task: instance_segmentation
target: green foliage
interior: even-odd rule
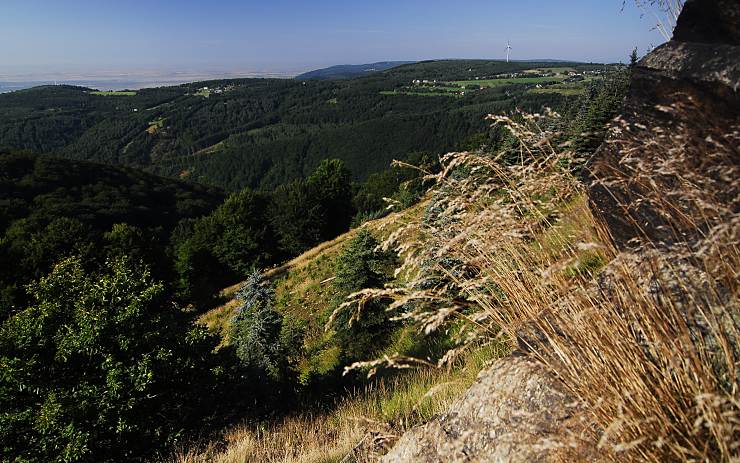
[[[603,140],[606,133],[607,123],[617,115],[622,108],[629,84],[629,72],[626,68],[621,71],[613,74],[607,79],[592,84],[572,125],[571,133],[574,148],[581,153],[593,153]]]
[[[237,298],[241,304],[231,325],[231,343],[235,348],[237,356],[241,362],[242,366],[256,377],[277,381],[283,378],[287,367],[287,360],[285,347],[283,343],[283,318],[281,314],[273,309],[274,292],[264,280],[260,272],[254,272],[241,287],[237,294]],[[293,343],[294,333],[286,332],[285,336]]]
[[[206,243],[188,239],[176,247],[174,267],[178,276],[176,285],[178,298],[183,301],[188,301],[196,303],[209,303],[223,284],[227,284],[238,277],[229,272],[223,272],[224,267],[213,254]]]
[[[105,259],[113,260],[123,258],[127,258],[135,262],[146,262],[156,277],[164,282],[170,281],[175,277],[171,264],[171,259],[163,239],[158,241],[156,233],[125,223],[113,224],[110,231],[103,234],[101,245],[102,249],[91,251],[90,259],[96,260]]]
[[[54,263],[67,256],[80,255],[86,260],[104,260],[106,255],[135,257],[144,260],[158,279],[168,281],[172,278],[171,259],[167,257],[167,245],[171,231],[181,219],[198,217],[213,210],[222,200],[222,194],[216,190],[157,177],[130,169],[0,150],[0,256],[3,262],[14,262],[14,266],[0,265],[0,292],[7,303],[3,305],[4,312],[10,306],[22,307],[26,298],[21,288],[30,281],[48,273]]]
[[[630,67],[632,67],[636,66],[639,60],[639,56],[638,54],[637,47],[635,47],[632,51],[630,55]]]
[[[375,249],[380,245],[368,229],[363,228],[348,242],[341,255],[337,258],[336,267],[336,277],[333,283],[342,293],[347,294],[367,288],[380,288],[388,281],[394,261],[393,255],[388,252]]]
[[[230,195],[227,199],[212,215],[212,225],[216,230],[210,230],[207,234],[217,238],[212,247],[216,257],[233,271],[243,275],[247,273],[254,268],[273,261],[276,252],[267,214],[268,199],[264,195],[245,189],[238,193]]]
[[[215,344],[203,329],[192,324],[187,316],[167,301],[163,285],[154,281],[146,268],[123,259],[110,262],[98,272],[87,273],[80,258],[69,258],[56,265],[51,273],[29,287],[31,304],[5,321],[0,328],[0,439],[4,461],[50,462],[135,460],[177,437],[185,428],[196,423],[201,402],[196,389],[212,387],[214,378],[208,362]]]
[[[393,205],[396,210],[406,208],[416,203],[425,191],[425,184],[423,179],[425,172],[432,173],[437,171],[439,167],[438,161],[431,156],[421,153],[413,153],[408,158],[408,164],[417,168],[401,167],[395,167],[373,174],[364,182],[357,187],[353,199],[354,206],[358,212],[353,221],[353,226],[359,226],[365,221],[382,217],[390,211],[389,206]]]
[[[389,205],[384,198],[392,198],[398,190],[403,178],[399,169],[387,169],[370,175],[367,180],[360,185],[353,199],[354,204],[359,213],[364,214],[372,213],[383,210]]]
[[[349,227],[351,219],[355,212],[352,201],[351,173],[346,167],[343,161],[336,159],[328,159],[321,162],[317,168],[307,180],[308,189],[314,197],[314,201],[318,202],[324,211],[325,217],[324,226],[320,233],[324,239],[336,236],[346,231]]]
[[[307,180],[297,180],[277,188],[274,194],[270,215],[272,225],[279,238],[280,247],[285,253],[295,255],[320,243],[333,238],[348,229],[354,212],[352,201],[351,177],[343,162],[338,160],[324,160]]]
[[[280,248],[289,254],[294,255],[298,254],[304,250],[316,245],[322,241],[322,231],[325,227],[326,218],[326,212],[304,180],[296,180],[288,184],[279,186],[273,194],[270,217],[272,226],[278,235]]]
[[[173,235],[172,242],[175,249],[175,267],[178,274],[178,289],[182,299],[192,301],[204,301],[213,296],[219,289],[247,275],[253,268],[273,263],[277,260],[278,254],[270,225],[268,214],[269,196],[246,189],[238,193],[231,194],[223,204],[210,214],[192,222],[186,221],[180,224]]]
[[[376,249],[379,243],[367,229],[362,229],[353,237],[337,260],[336,277],[333,283],[342,295],[346,296],[353,292],[368,288],[379,288],[389,281],[395,259],[392,254]],[[340,311],[334,325],[336,340],[341,347],[346,361],[352,361],[366,358],[383,347],[389,340],[389,333],[393,330],[386,310],[386,305],[379,301],[370,301],[356,311],[348,309]]]

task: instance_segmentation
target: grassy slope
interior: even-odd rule
[[[323,463],[338,462],[372,432],[388,440],[374,443],[381,450],[403,432],[443,411],[472,384],[480,371],[492,360],[506,354],[508,347],[503,344],[470,352],[448,370],[424,368],[375,383],[343,399],[340,404],[325,414],[289,417],[269,425],[267,429],[246,425],[227,431],[224,436],[226,448],[212,444],[199,452],[182,453],[173,460],[180,463],[214,461],[219,463],[254,462],[303,462]],[[319,337],[323,332],[323,323],[319,323],[321,311],[332,294],[330,280],[334,274],[334,263],[343,246],[357,231],[353,230],[306,252],[282,266],[267,271],[275,283],[280,309],[294,316],[313,321],[314,336]],[[585,197],[579,197],[565,207],[566,213],[561,221],[542,231],[531,245],[545,255],[555,254],[576,242],[596,240]],[[420,220],[427,203],[423,203],[408,209],[365,224],[380,237],[386,237],[404,222]],[[213,331],[224,333],[237,302],[232,301],[202,316],[201,321]],[[581,251],[579,258],[568,266],[572,272],[595,271],[605,263],[598,250]],[[239,284],[222,290],[224,296],[232,298]]]
[[[317,318],[330,298],[335,296],[331,280],[334,276],[336,259],[346,242],[354,236],[358,229],[354,229],[330,241],[322,243],[280,266],[266,270],[265,274],[274,284],[279,308],[285,313],[309,322],[309,328],[319,336],[318,330],[324,330]],[[228,343],[229,322],[239,302],[234,297],[242,282],[222,290],[220,296],[228,302],[202,315],[199,320],[203,324],[213,333],[218,333]],[[380,238],[385,238],[403,222],[417,218],[423,213],[426,202],[422,202],[409,209],[391,214],[383,218],[367,222],[365,225]]]
[[[364,461],[371,455],[384,452],[402,433],[448,409],[452,402],[472,385],[479,372],[498,352],[488,349],[471,353],[451,370],[420,369],[389,379],[381,380],[347,396],[332,410],[322,414],[310,414],[286,417],[270,424],[259,426],[246,424],[226,431],[224,435],[225,447],[213,441],[197,451],[183,451],[175,455],[168,463],[338,463],[355,449],[354,456],[361,458],[349,461]]]

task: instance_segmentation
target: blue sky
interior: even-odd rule
[[[663,41],[649,21],[630,5],[622,12],[622,0],[468,0],[464,2],[431,0],[277,0],[263,1],[241,0],[97,0],[1,0],[0,5],[0,75],[45,73],[162,72],[237,72],[256,71],[295,72],[340,63],[362,63],[386,60],[414,60],[444,58],[502,58],[507,40],[511,40],[514,59],[551,58],[601,62],[626,60],[630,50],[636,45],[642,53]]]

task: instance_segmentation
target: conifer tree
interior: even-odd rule
[[[286,367],[286,357],[281,338],[283,316],[273,308],[274,291],[264,279],[261,273],[254,271],[236,294],[237,298],[241,303],[231,324],[231,343],[235,348],[237,356],[245,368],[258,377],[274,380],[281,379]]]

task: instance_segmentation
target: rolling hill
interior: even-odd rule
[[[574,105],[579,95],[569,92],[533,92],[535,84],[516,81],[474,92],[434,91],[406,88],[414,81],[461,81],[488,78],[535,69],[566,68],[576,71],[605,70],[604,66],[557,63],[532,63],[473,60],[453,60],[407,64],[359,78],[340,80],[239,79],[211,81],[121,93],[101,93],[88,88],[68,86],[45,86],[0,95],[0,145],[61,157],[136,167],[160,175],[208,184],[233,191],[246,187],[267,189],[307,175],[325,158],[342,158],[358,182],[387,167],[393,159],[404,159],[412,153],[425,152],[435,155],[466,146],[471,138],[489,131],[484,115],[520,109],[539,112],[545,106],[562,109]],[[583,90],[590,84],[582,82],[579,87]]]
[[[411,61],[386,61],[367,64],[353,65],[337,65],[304,73],[296,77],[297,80],[323,80],[348,79],[366,76],[373,73],[384,71],[399,66],[414,63]]]

